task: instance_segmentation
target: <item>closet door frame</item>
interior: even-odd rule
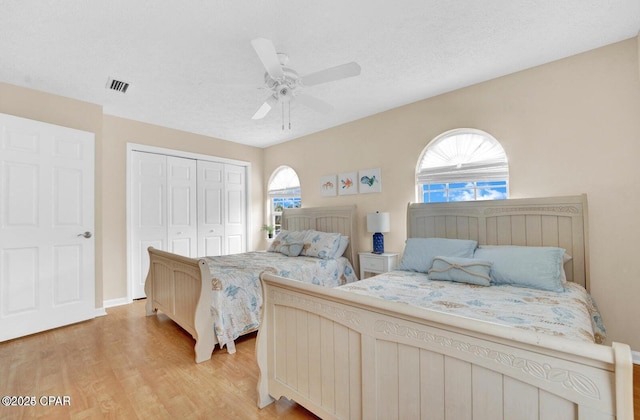
[[[133,246],[132,242],[132,202],[133,192],[131,187],[132,177],[132,152],[145,152],[177,157],[208,161],[245,167],[246,185],[246,192],[245,210],[246,218],[246,250],[252,249],[252,236],[250,235],[251,217],[251,162],[195,153],[173,149],[164,148],[134,143],[127,143],[126,182],[126,226],[127,248],[127,302],[132,302],[133,290],[133,275],[131,271]]]

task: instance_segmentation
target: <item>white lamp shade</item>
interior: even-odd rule
[[[377,212],[375,213],[367,213],[367,231],[375,233],[378,232],[390,232],[390,218],[389,213],[385,212]]]

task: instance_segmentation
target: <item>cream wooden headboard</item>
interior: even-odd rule
[[[318,207],[284,209],[283,213],[282,228],[291,231],[313,229],[318,231],[327,232],[336,232],[349,237],[349,245],[343,254],[351,263],[356,273],[359,273],[359,262],[357,257],[358,243],[358,235],[356,219],[357,214],[357,209],[355,205],[350,206]]]
[[[409,204],[407,215],[407,227],[408,237],[435,237],[476,240],[481,245],[551,246],[564,248],[573,258],[565,266],[568,281],[579,283],[588,290],[590,285],[589,269],[587,195],[574,196],[483,201],[418,204]]]

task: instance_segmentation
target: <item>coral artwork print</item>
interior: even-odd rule
[[[349,173],[343,173],[339,175],[338,188],[338,194],[343,195],[356,194],[358,190],[357,183],[357,172],[351,172]]]

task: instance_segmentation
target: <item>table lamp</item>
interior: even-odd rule
[[[381,213],[378,212],[374,213],[367,213],[367,232],[374,232],[373,239],[373,253],[378,254],[384,253],[384,238],[382,232],[389,232],[390,222],[390,218],[389,213],[385,212]]]

